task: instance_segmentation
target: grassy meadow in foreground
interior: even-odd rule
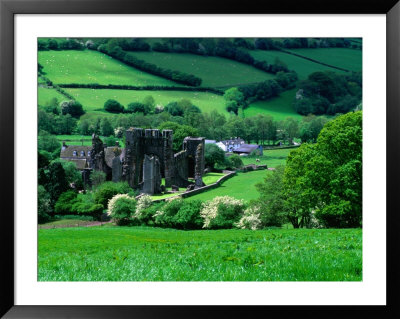
[[[130,227],[96,226],[90,227],[43,229],[38,230],[38,281],[358,281],[362,280],[362,229],[273,229],[256,231],[246,230],[215,230],[185,231],[145,227]]]

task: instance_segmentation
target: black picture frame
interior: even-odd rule
[[[387,306],[239,306],[235,307],[217,306],[16,306],[14,302],[14,200],[14,181],[15,165],[13,156],[0,156],[0,179],[3,187],[1,192],[2,217],[1,244],[1,303],[0,314],[6,318],[132,318],[197,317],[213,316],[226,317],[232,314],[246,317],[257,312],[263,316],[273,316],[294,315],[298,317],[331,316],[343,318],[368,315],[378,318],[392,318],[400,316],[398,303],[399,263],[396,258],[399,241],[399,232],[395,230],[399,223],[399,206],[397,185],[399,177],[400,152],[399,154],[400,118],[400,2],[396,0],[385,1],[369,0],[344,0],[306,1],[294,0],[235,3],[220,2],[207,0],[199,2],[172,0],[168,1],[156,0],[51,0],[0,0],[0,133],[0,150],[7,150],[7,154],[13,154],[14,148],[14,14],[163,14],[326,14],[385,14],[387,21],[387,80],[386,157],[387,199],[386,206],[387,228]]]

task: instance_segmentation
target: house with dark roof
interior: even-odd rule
[[[263,154],[263,149],[261,145],[251,144],[242,144],[241,146],[232,151],[234,153],[242,155],[249,155],[254,151],[259,150],[258,155],[262,156]]]
[[[237,137],[233,139],[232,138],[228,140],[224,140],[217,143],[215,144],[218,146],[224,151],[227,152],[231,152],[235,150],[244,144],[244,140],[240,138]]]

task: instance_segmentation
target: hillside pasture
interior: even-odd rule
[[[130,102],[142,102],[145,97],[151,95],[154,99],[157,106],[159,104],[164,106],[170,102],[177,101],[184,99],[189,99],[192,103],[200,108],[202,112],[211,112],[212,110],[216,110],[221,113],[229,114],[225,108],[225,101],[222,96],[207,92],[185,91],[157,91],[135,90],[88,89],[64,89],[73,96],[82,104],[85,111],[90,112],[99,111],[104,113],[104,103],[109,99],[114,99],[116,100],[126,107]]]
[[[303,58],[292,55],[284,52],[272,50],[271,51],[259,50],[248,50],[249,54],[253,56],[256,59],[262,61],[266,61],[269,63],[273,63],[277,59],[285,63],[290,70],[294,70],[297,74],[300,80],[306,79],[311,73],[319,71],[331,71],[339,73],[343,73],[345,72],[323,65],[307,60]]]
[[[68,100],[69,99],[54,89],[50,88],[40,87],[38,87],[38,92],[37,90],[38,98],[37,104],[41,106],[44,106],[54,98],[56,98],[57,99],[59,103],[63,101]]]
[[[285,165],[287,157],[289,154],[293,149],[272,149],[270,150],[264,150],[263,152],[263,156],[242,156],[241,158],[245,166],[246,165],[252,164],[263,165],[267,165],[268,168],[274,168],[278,166],[279,165]],[[256,158],[260,160],[260,162],[256,162]]]
[[[172,86],[180,86],[177,83],[139,70],[127,65],[100,52],[88,50],[81,51],[73,50],[65,51],[38,51],[38,62],[42,65],[45,76],[56,84],[68,84],[72,83],[85,84],[89,84],[96,83],[104,85],[110,84],[119,85],[145,86],[149,85]]]
[[[246,203],[252,199],[256,199],[259,195],[259,194],[255,187],[256,183],[263,181],[264,177],[271,171],[265,170],[258,170],[245,173],[240,172],[236,175],[221,183],[221,185],[217,187],[199,194],[194,195],[189,198],[192,199],[209,200],[217,196],[224,196],[228,195],[238,199],[243,199]]]
[[[325,63],[334,66],[346,69],[352,71],[362,71],[362,50],[343,48],[319,48],[317,49],[292,49],[288,50],[288,51]],[[334,72],[338,72],[339,70],[334,70]]]
[[[212,230],[186,231],[145,227],[121,227],[105,226],[44,229],[38,229],[38,281],[362,281],[362,229],[269,229],[256,231],[246,230]]]
[[[160,67],[175,70],[194,75],[201,78],[202,82],[201,86],[206,87],[225,87],[227,88],[238,85],[264,81],[270,79],[274,79],[273,75],[257,69],[249,65],[220,57],[204,56],[182,53],[141,52],[128,52],[132,55],[147,62],[152,63]]]
[[[296,119],[300,119],[303,117],[296,112],[293,106],[294,98],[295,100],[296,89],[281,92],[280,96],[264,101],[257,101],[249,105],[249,107],[244,110],[245,117],[249,117],[256,116],[260,114],[270,115],[277,121],[283,120],[290,116]]]

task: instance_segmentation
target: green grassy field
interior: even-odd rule
[[[320,48],[318,49],[295,49],[287,50],[298,54],[311,58],[324,63],[338,67],[344,68],[353,71],[362,71],[362,51],[360,50],[344,48]]]
[[[54,89],[50,89],[41,87],[38,87],[38,105],[44,106],[47,102],[50,102],[53,98],[57,98],[58,102],[61,102],[65,100],[69,100],[66,97]]]
[[[81,135],[53,135],[60,141],[61,145],[63,141],[65,141],[67,145],[79,145],[88,146],[92,145],[92,138],[91,136]],[[121,138],[122,139],[117,139],[121,147],[124,147],[123,139]],[[106,137],[102,136],[99,137],[103,140],[104,143]]]
[[[146,61],[161,67],[176,70],[197,76],[202,79],[202,86],[209,87],[226,87],[249,83],[265,81],[274,77],[273,75],[262,71],[248,65],[231,60],[218,57],[203,56],[182,53],[142,52],[129,53],[129,54]]]
[[[275,150],[264,150],[263,152],[263,156],[255,156],[257,157],[249,156],[245,156],[241,157],[242,160],[245,165],[252,164],[264,165],[266,164],[268,168],[273,168],[279,165],[285,165],[286,159],[288,155],[293,149],[277,149]],[[261,161],[256,163],[256,158],[260,160]]]
[[[38,62],[43,66],[43,70],[48,78],[56,84],[62,84],[74,83],[85,84],[96,83],[100,84],[131,85],[136,86],[151,85],[180,86],[172,81],[146,73],[129,66],[102,53],[95,51],[88,50],[80,51],[69,50],[67,51],[38,51]]]
[[[273,229],[256,231],[244,230],[214,230],[186,231],[140,227],[95,226],[91,227],[45,229],[38,230],[38,281],[362,281],[362,229]]]
[[[308,75],[314,72],[321,71],[333,71],[339,73],[344,73],[344,71],[340,71],[333,68],[316,63],[293,55],[278,51],[273,50],[269,51],[261,50],[251,50],[247,51],[257,60],[264,60],[270,63],[274,63],[275,59],[277,58],[286,64],[290,70],[293,70],[297,73],[300,80],[307,79]]]
[[[290,116],[296,119],[300,119],[303,117],[296,112],[293,106],[293,102],[295,97],[296,88],[282,93],[278,97],[265,101],[259,101],[252,103],[249,107],[244,110],[245,117],[250,117],[255,116],[259,114],[271,115],[274,119],[278,121],[283,120]]]
[[[109,99],[114,99],[118,101],[126,107],[130,102],[141,102],[147,96],[151,95],[155,99],[155,103],[158,104],[165,105],[173,101],[178,101],[182,99],[189,99],[192,103],[200,108],[204,112],[209,112],[213,110],[217,110],[221,113],[229,114],[228,113],[225,108],[225,101],[223,97],[212,93],[202,92],[180,91],[169,91],[119,90],[100,89],[96,90],[88,89],[66,89],[64,90],[72,95],[82,104],[85,111],[90,112],[96,111],[104,112],[104,103]]]
[[[265,170],[258,170],[254,171],[245,173],[238,172],[237,175],[230,178],[222,183],[218,187],[190,197],[190,199],[209,200],[217,196],[223,196],[228,195],[238,199],[242,199],[247,202],[249,200],[258,198],[259,194],[255,187],[256,183],[263,181],[264,177],[271,171]]]
[[[225,175],[226,174],[220,173],[210,172],[203,175],[203,180],[204,184],[209,185],[214,183],[218,181],[221,177]],[[176,196],[185,192],[186,188],[179,188],[179,192],[167,194],[156,194],[151,196],[152,199],[155,200],[163,199],[171,197]],[[164,185],[165,181],[163,177],[161,185]],[[171,188],[167,188],[167,190],[171,191]],[[188,179],[193,182],[195,181],[192,179]]]

